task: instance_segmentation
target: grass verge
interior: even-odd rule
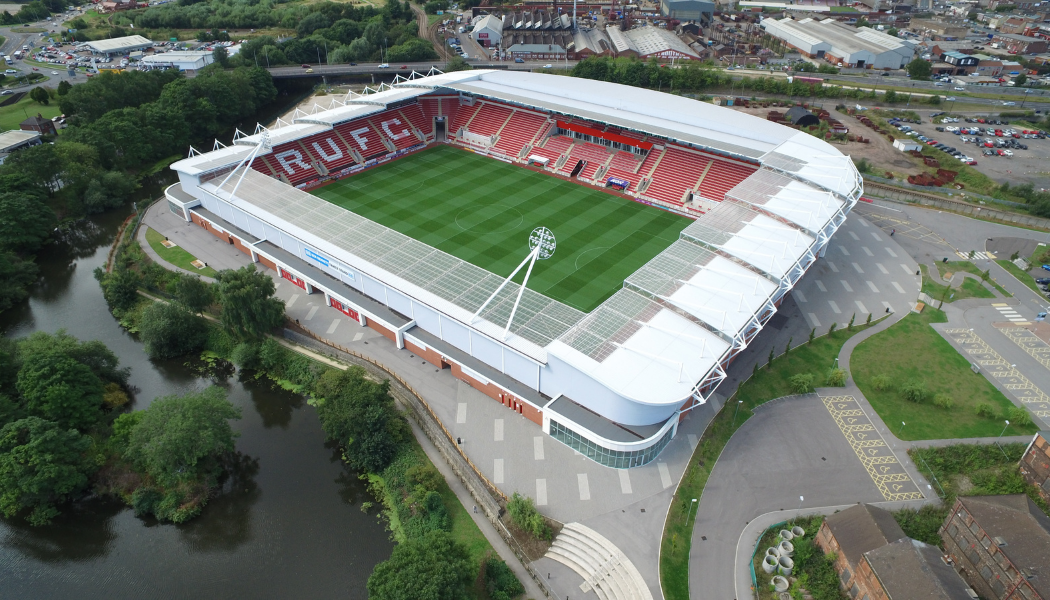
[[[21,122],[32,116],[39,114],[43,117],[49,119],[59,115],[61,111],[56,102],[44,106],[30,99],[28,95],[21,100],[9,106],[0,107],[0,131],[18,130]]]
[[[165,261],[175,266],[200,275],[214,278],[217,273],[212,267],[207,267],[199,269],[191,264],[197,258],[184,249],[178,246],[171,248],[165,247],[162,243],[166,238],[158,232],[147,227],[145,236],[147,241],[152,249]]]
[[[949,286],[937,283],[931,278],[926,265],[920,265],[923,279],[921,291],[937,301],[942,301],[946,303],[969,298],[995,298],[994,294],[985,288],[981,282],[966,277],[958,286],[952,286],[949,292]]]
[[[1003,430],[1003,417],[1015,406],[981,374],[972,372],[969,362],[932,328],[930,324],[947,322],[944,313],[928,306],[921,314],[910,314],[896,324],[864,341],[853,351],[851,362],[853,379],[884,422],[893,424],[906,423],[898,437],[906,440],[994,437]],[[904,389],[912,384],[924,386],[925,399],[915,402],[904,398]],[[1034,434],[1036,427],[1011,424],[1005,432],[1009,435]],[[947,408],[935,405],[934,399],[942,395],[950,401]]]
[[[981,271],[976,265],[969,261],[952,261],[947,263],[941,262],[936,263],[938,270],[942,277],[950,277],[950,273],[965,272],[970,273],[984,279],[987,273]],[[985,281],[1006,297],[1013,297],[1010,293],[999,285],[989,274]]]
[[[753,413],[754,408],[771,400],[795,393],[788,380],[792,375],[808,373],[815,374],[814,385],[823,385],[825,377],[846,340],[871,325],[863,324],[848,330],[839,330],[795,347],[773,360],[772,364],[761,368],[742,384],[708,426],[694,451],[689,464],[669,508],[662,540],[660,559],[660,578],[666,600],[689,600],[688,564],[693,523],[690,519],[692,499],[701,499],[707,481],[722,450],[733,434]]]
[[[1037,293],[1042,295],[1042,291],[1035,282],[1035,278],[1030,274],[1017,267],[1012,261],[1005,259],[997,259],[995,262],[1019,281]]]

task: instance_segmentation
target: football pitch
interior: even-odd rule
[[[624,279],[672,243],[691,220],[643,204],[446,145],[439,145],[312,191],[315,195],[505,278],[529,254],[528,236],[535,227],[545,226],[555,234],[558,249],[550,259],[537,262],[527,287],[588,313],[621,288]],[[514,278],[520,284],[525,269]]]

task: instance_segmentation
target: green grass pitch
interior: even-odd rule
[[[624,279],[676,240],[691,220],[662,210],[450,146],[440,145],[312,191],[317,196],[505,278],[528,254],[528,235],[535,227],[547,226],[557,238],[557,251],[549,260],[537,262],[527,287],[588,313],[621,288]],[[522,281],[524,268],[515,280]]]

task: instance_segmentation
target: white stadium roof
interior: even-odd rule
[[[732,351],[743,349],[775,308],[775,302],[795,284],[859,197],[863,182],[849,158],[816,137],[742,113],[673,95],[590,80],[530,73],[476,70],[403,79],[389,89],[366,95],[351,95],[329,108],[297,113],[294,124],[269,130],[271,144],[299,138],[381,110],[390,103],[433,92],[458,92],[592,120],[759,162],[763,167],[730,191],[726,198],[686,228],[679,239],[625,280],[625,286],[588,315],[527,288],[505,345],[543,364],[551,353],[620,395],[646,405],[679,405],[702,385],[725,377],[720,364]],[[207,191],[348,262],[365,273],[498,340],[520,286],[510,283],[472,324],[472,315],[507,276],[493,274],[249,168],[234,198],[230,196],[238,175],[219,191],[217,179],[203,185]],[[237,164],[262,135],[239,137],[237,145],[174,163],[172,169],[194,175]]]

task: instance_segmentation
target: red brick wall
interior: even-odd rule
[[[431,364],[439,368],[441,367],[441,358],[439,354],[431,349],[423,349],[414,344],[406,338],[405,343],[406,349],[410,350],[415,355],[425,360]]]
[[[276,271],[277,267],[274,262],[261,255],[257,255],[261,264],[267,267],[272,270]]]
[[[1020,465],[1021,473],[1029,483],[1035,485],[1038,489],[1040,494],[1046,501],[1050,502],[1050,453],[1050,443],[1041,435],[1037,435],[1035,441],[1022,459]]]
[[[455,363],[451,363],[451,369],[454,376],[459,379],[466,382],[479,391],[491,398],[500,402],[509,409],[520,414],[538,425],[542,426],[542,410],[537,408],[515,396],[505,392],[497,386],[490,383],[483,383],[463,372],[461,366]]]
[[[367,319],[367,326],[373,329],[396,344],[396,336],[394,332],[378,324],[372,319]]]

